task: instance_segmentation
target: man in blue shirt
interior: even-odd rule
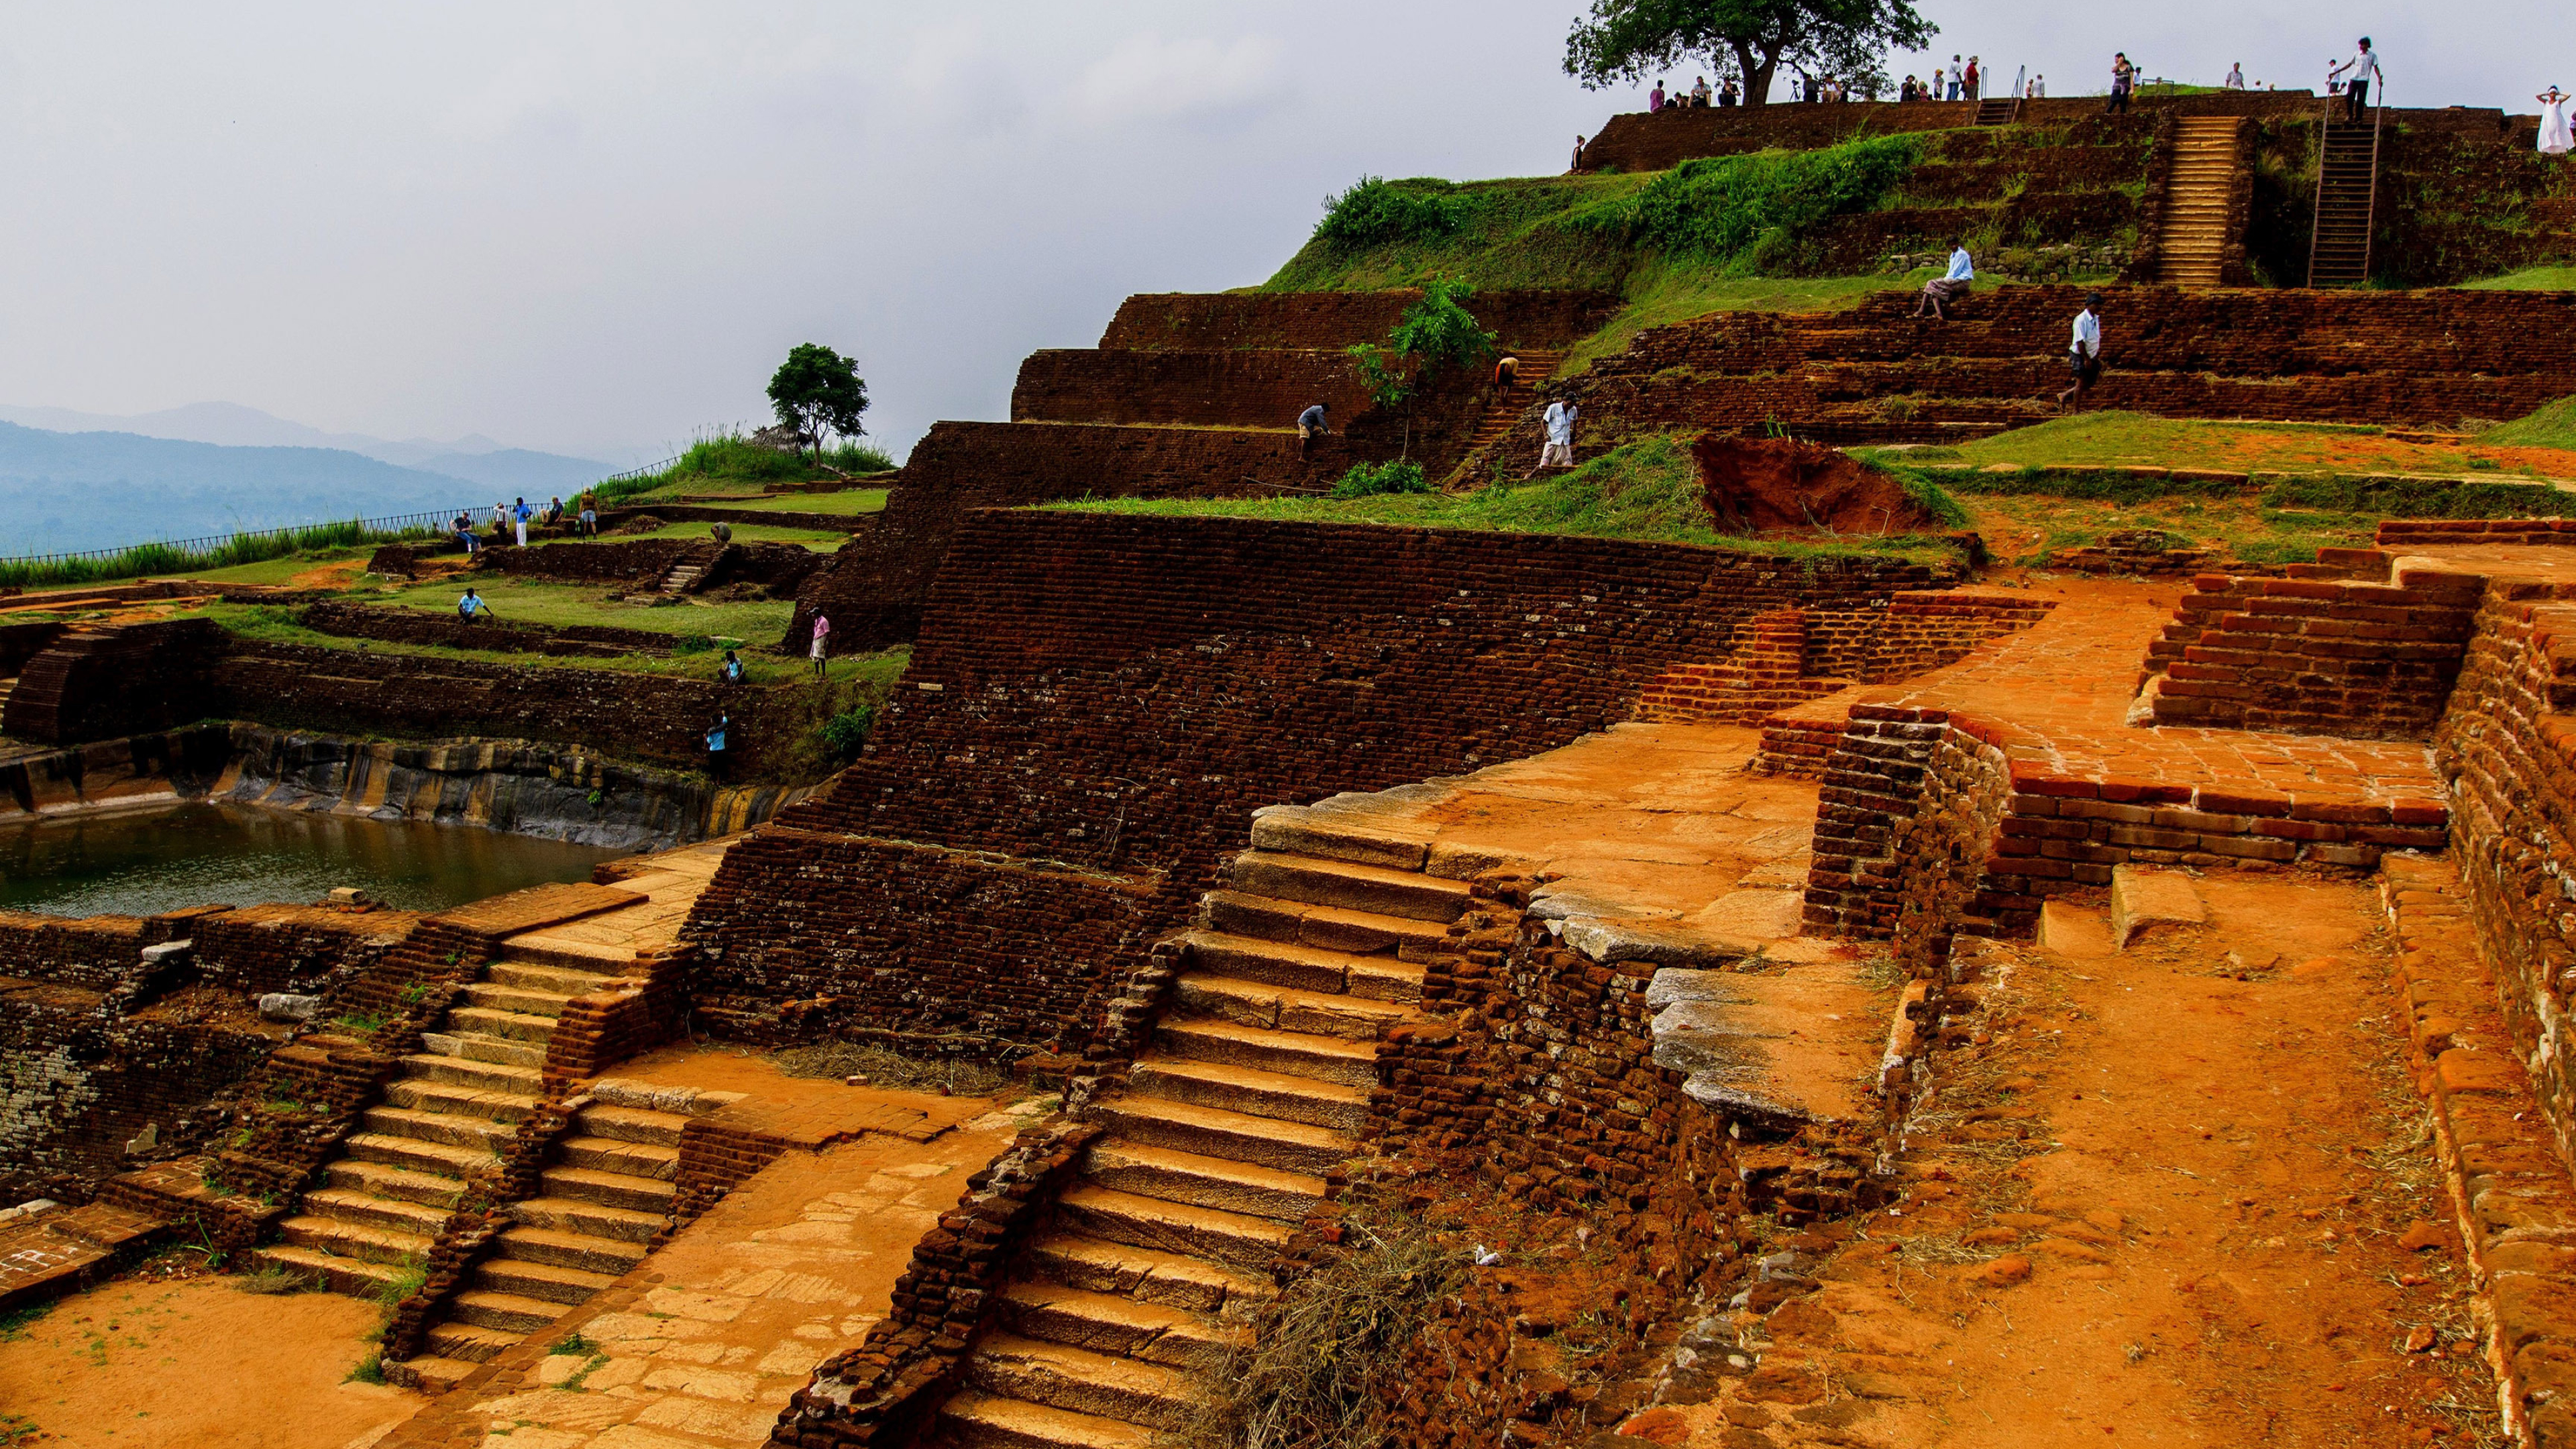
[[[515,500],[511,513],[515,526],[515,538],[516,546],[523,548],[528,544],[528,526],[535,513],[522,496]]]
[[[1945,276],[1926,282],[1915,317],[1920,318],[1928,312],[1936,320],[1946,320],[1942,307],[1967,295],[1972,288],[1974,276],[1972,260],[1961,238],[1953,237],[1951,241],[1952,251]]]
[[[472,623],[480,617],[488,617],[493,614],[488,605],[470,585],[457,602],[457,611],[463,622]]]
[[[705,732],[705,742],[708,755],[707,771],[711,779],[721,781],[726,777],[729,716],[720,713],[719,720]]]

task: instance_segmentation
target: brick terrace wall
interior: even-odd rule
[[[588,582],[623,582],[656,581],[666,576],[681,559],[711,552],[717,547],[711,539],[658,538],[612,542],[560,543],[528,548],[498,547],[485,550],[480,566],[511,576]]]
[[[1744,619],[1781,606],[1862,607],[1931,582],[1929,569],[1893,560],[1799,561],[1685,546],[1463,531],[1002,511],[976,515],[950,556],[910,671],[868,753],[827,795],[781,815],[796,827],[1041,855],[1092,866],[1201,865],[1247,833],[1252,809],[1344,790],[1373,790],[1539,752],[1629,716],[1645,685],[1674,662],[1723,658]]]
[[[139,969],[145,922],[136,917],[104,916],[73,918],[0,910],[0,976],[73,987],[100,993],[110,991]]]
[[[914,639],[933,579],[955,533],[975,508],[1019,507],[1076,497],[1233,497],[1266,495],[1276,486],[1326,487],[1354,463],[1395,456],[1395,447],[1335,434],[1315,445],[1310,462],[1298,461],[1294,432],[1209,429],[941,422],[916,446],[880,515],[801,587],[785,639],[791,651],[805,648],[818,611],[833,620],[830,647],[835,654],[882,647]]]
[[[1151,884],[1036,867],[938,848],[772,827],[733,847],[689,918],[683,940],[705,950],[691,987],[700,1024],[730,1038],[781,1046],[825,1035],[900,1042],[906,1051],[1006,1060],[1032,1049],[1077,1051],[1100,1024],[1103,1004],[1125,979],[1170,911],[1156,906]]]
[[[187,927],[200,973],[207,983],[248,996],[274,992],[312,992],[325,986],[335,975],[365,973],[408,936],[421,918],[413,912],[270,904],[225,911],[196,919]]]
[[[180,1119],[238,1084],[277,1046],[275,1038],[257,1030],[222,1025],[103,1019],[85,994],[54,988],[0,994],[0,1193],[16,1201],[39,1195],[85,1202],[105,1179],[126,1169],[125,1144],[151,1123],[167,1135]]]
[[[302,611],[298,621],[309,630],[334,636],[500,652],[523,652],[559,655],[667,652],[675,637],[671,633],[598,626],[549,626],[498,620],[468,623],[453,612],[335,602],[313,604]]]
[[[2576,546],[2576,519],[2535,518],[2531,519],[2384,519],[2377,525],[2375,543],[2381,551],[2405,546],[2472,545]]]
[[[2571,1061],[2568,1014],[2576,985],[2576,917],[2565,903],[2576,900],[2576,681],[2576,604],[2548,585],[2499,583],[2489,589],[2451,705],[2434,736],[2436,765],[2450,792],[2454,854],[2484,961],[2494,970],[2513,1049],[2522,1058],[2562,1156],[2576,1164],[2576,1061]]]
[[[1346,428],[1377,410],[1368,385],[1358,376],[1353,360],[1339,350],[1264,350],[1191,351],[1157,350],[1042,350],[1029,355],[1020,366],[1011,401],[1011,421],[1289,428],[1307,405],[1325,403],[1337,427]]]
[[[17,623],[0,625],[0,678],[15,677],[28,660],[52,645],[70,626],[60,623]]]
[[[2175,620],[2149,648],[2147,703],[2155,723],[2266,730],[2355,738],[2424,739],[2440,719],[2462,664],[2485,580],[2475,575],[2404,569],[2394,582],[2198,576],[2179,603]]]
[[[2106,375],[2093,394],[2094,405],[2171,416],[2453,424],[2463,417],[2514,417],[2555,398],[2566,385],[2551,342],[2576,322],[2576,298],[2562,294],[2467,291],[2198,291],[2149,287],[2106,290]],[[2039,420],[2035,402],[2064,387],[2064,335],[2086,289],[2030,285],[1981,293],[1938,330],[1911,322],[1912,296],[1890,292],[1830,315],[1724,313],[1642,333],[1630,349],[1549,390],[1581,404],[1587,448],[1648,431],[1756,427],[1771,419],[1805,428],[1869,417],[1875,400],[1899,394],[1915,399],[1912,428],[1940,421],[2010,425]]]
[[[1103,349],[1340,349],[1357,343],[1382,341],[1400,318],[1402,311],[1423,295],[1417,288],[1400,290],[1309,293],[1137,294],[1124,300],[1098,345]],[[1584,291],[1481,290],[1465,302],[1480,324],[1509,348],[1563,348],[1604,326],[1624,304],[1616,294]]]
[[[29,659],[0,712],[0,734],[46,744],[69,744],[165,730],[212,714],[208,674],[226,635],[208,620],[188,619],[72,631]]]

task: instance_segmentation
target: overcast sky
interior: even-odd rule
[[[875,397],[871,430],[900,452],[937,418],[1003,418],[1017,359],[1038,346],[1090,346],[1123,294],[1253,285],[1293,252],[1330,193],[1363,174],[1481,177],[1557,171],[1574,141],[1636,95],[1583,92],[1557,68],[1577,0],[1299,0],[771,4],[553,3],[64,5],[5,0],[0,56],[0,287],[0,402],[127,414],[211,399],[239,402],[328,429],[398,437],[485,434],[515,445],[646,462],[706,427],[763,419],[765,377],[793,343],[822,341],[857,356]],[[2307,86],[2366,27],[2381,44],[2395,104],[2531,107],[2532,92],[2575,77],[2576,11],[2517,0],[2363,9],[2304,0],[2169,0],[2156,6],[1927,0],[1940,54],[1979,52],[2002,75],[2031,64],[2060,95],[2101,87],[2114,48],[2155,74],[2214,83],[2234,59],[2255,79]]]

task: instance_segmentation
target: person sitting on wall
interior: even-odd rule
[[[2073,323],[2068,358],[2073,381],[2069,388],[2059,394],[2057,400],[2062,410],[2078,409],[2101,374],[2101,332],[2097,312],[2103,301],[2099,293],[2091,293]]]
[[[705,731],[705,744],[707,752],[707,772],[711,780],[722,781],[727,778],[729,716],[720,713],[719,719]]]
[[[1307,461],[1312,440],[1328,434],[1327,415],[1327,403],[1318,402],[1302,412],[1297,419],[1297,429],[1299,437],[1299,458],[1301,462]]]
[[[565,514],[565,506],[560,496],[550,496],[550,501],[543,513],[543,522],[550,527],[560,524]]]
[[[472,520],[469,515],[460,513],[454,520],[451,526],[454,538],[470,560],[479,550],[480,542],[473,530]]]
[[[1918,303],[1916,318],[1923,318],[1928,310],[1934,320],[1946,320],[1943,307],[1966,296],[1972,289],[1974,276],[1972,259],[1962,239],[1954,237],[1948,267],[1944,276],[1927,282]]]
[[[1703,75],[1696,80],[1691,92],[1691,104],[1697,108],[1706,108],[1710,105],[1712,93],[1709,84]]]
[[[488,604],[470,585],[458,601],[457,610],[461,620],[470,624],[476,622],[479,617],[496,617]]]

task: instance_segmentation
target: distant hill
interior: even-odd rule
[[[308,522],[491,505],[494,485],[396,465],[344,450],[306,447],[232,447],[111,432],[57,433],[0,421],[0,556],[97,548]]]
[[[399,466],[446,473],[511,495],[543,489],[549,494],[594,481],[623,466],[505,446],[478,434],[444,441],[421,438],[391,440],[353,433],[332,433],[232,402],[207,402],[131,416],[96,414],[61,408],[0,406],[0,421],[64,433],[117,433],[235,447],[284,447],[343,450]]]

